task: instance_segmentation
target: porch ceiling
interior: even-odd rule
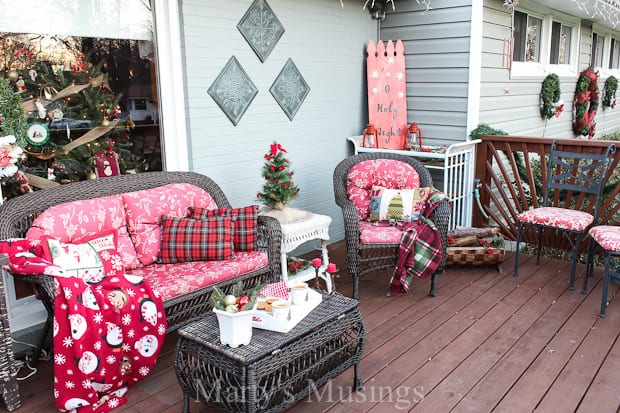
[[[615,29],[620,29],[620,0],[533,0],[537,3],[584,19],[592,21],[607,27]]]

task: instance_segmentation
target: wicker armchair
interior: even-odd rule
[[[358,212],[357,208],[349,199],[347,192],[347,183],[350,169],[363,161],[381,159],[391,159],[403,162],[412,166],[418,173],[421,187],[433,186],[432,177],[424,165],[416,159],[408,156],[388,153],[365,153],[347,157],[337,165],[334,171],[333,178],[335,201],[342,210],[344,222],[346,246],[346,259],[347,269],[354,281],[353,298],[359,298],[359,278],[364,275],[387,268],[394,268],[397,260],[399,244],[364,243],[360,242],[360,232]],[[449,201],[443,201],[430,216],[440,232],[442,241],[442,262],[432,276],[431,281],[430,295],[435,296],[439,275],[445,267],[446,243],[450,214]]]

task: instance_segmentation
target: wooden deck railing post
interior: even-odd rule
[[[487,173],[486,165],[489,158],[489,154],[487,142],[483,139],[482,142],[477,145],[476,152],[475,178],[479,179],[482,186],[490,183],[490,177]],[[472,222],[474,227],[483,227],[488,225],[488,220],[484,216],[478,205],[476,200],[474,200]],[[480,188],[479,192],[480,200],[480,205],[489,205],[490,199],[488,194]]]

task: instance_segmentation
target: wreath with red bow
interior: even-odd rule
[[[595,126],[594,118],[596,114],[599,103],[600,91],[598,85],[598,73],[594,71],[592,67],[590,67],[581,72],[577,83],[574,101],[575,114],[575,118],[573,126],[574,133],[578,135],[588,136],[590,139],[594,136]]]

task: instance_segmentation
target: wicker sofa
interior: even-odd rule
[[[93,199],[97,200],[112,196],[159,188],[167,185],[183,183],[192,185],[206,191],[219,208],[231,208],[230,203],[220,187],[211,179],[201,174],[190,172],[151,172],[139,174],[113,177],[79,182],[34,192],[12,199],[0,207],[0,240],[25,237],[36,217],[49,208],[66,203]],[[243,281],[246,288],[277,281],[280,273],[281,230],[278,221],[271,217],[258,216],[256,229],[257,233],[257,252],[261,253],[263,263],[267,261],[266,265],[235,276],[173,297],[163,298],[169,332],[174,331],[185,324],[200,317],[204,313],[210,310],[209,299],[214,286],[227,290],[239,281]],[[52,277],[42,276],[14,275],[15,277],[32,284],[48,313],[47,323],[41,339],[41,347],[45,344],[53,319],[54,282]],[[195,264],[190,262],[177,264],[156,264],[169,266]],[[144,267],[136,270],[142,275]],[[178,283],[184,283],[182,277]],[[34,358],[38,358],[38,351]]]

